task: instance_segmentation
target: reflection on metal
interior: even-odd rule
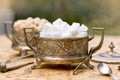
[[[114,45],[112,41],[111,44],[108,46],[110,49],[111,50],[104,53],[100,53],[96,55],[93,55],[92,60],[93,61],[100,62],[113,63],[120,63],[120,53],[115,52],[114,50],[115,46]]]
[[[18,50],[21,55],[26,55],[28,52],[31,51],[30,48],[26,45],[26,42],[25,42],[24,31],[22,30],[17,31],[14,29],[13,24],[11,21],[6,21],[4,22],[4,32],[5,32],[5,34],[9,40],[11,40],[12,43],[12,46],[11,46],[14,50]],[[30,35],[31,34],[31,32],[33,32],[33,31],[30,31],[26,33],[29,33],[28,37],[29,36],[29,40],[30,42],[33,42],[32,40],[35,40],[33,39],[32,35]],[[11,27],[11,31],[10,31],[11,32],[11,36],[9,34],[7,29],[7,27]],[[35,42],[35,41],[34,41]],[[35,43],[34,44],[35,44]]]
[[[42,38],[38,36],[33,35],[37,43],[36,45],[32,45],[29,41],[29,37],[27,35],[27,30],[31,29],[29,28],[25,28],[24,30],[26,43],[29,47],[30,48],[32,49],[35,54],[36,58],[36,62],[35,65],[32,66],[32,69],[38,68],[39,66],[42,62],[54,64],[66,64],[79,63],[78,65],[73,72],[73,74],[76,74],[77,69],[83,64],[87,65],[89,68],[93,69],[93,65],[91,65],[89,61],[90,61],[91,58],[93,53],[94,53],[101,48],[103,43],[104,37],[104,29],[102,28],[93,28],[93,33],[92,37],[88,37],[87,35],[87,37],[79,38],[66,38],[60,39],[46,38]],[[88,49],[88,42],[94,38],[94,34],[96,30],[98,30],[102,32],[100,43],[95,47],[92,47],[89,52]],[[34,31],[33,29],[32,31]]]
[[[105,63],[99,63],[97,67],[99,72],[103,75],[107,76],[111,76],[112,80],[118,80],[113,74],[113,72],[110,66],[109,66]]]
[[[33,64],[33,62],[29,62],[24,64],[19,65],[10,67],[8,69],[7,64],[8,64],[12,63],[18,60],[32,56],[34,56],[32,54],[28,54],[28,55],[21,56],[17,58],[15,58],[8,60],[5,62],[0,62],[0,72],[5,72],[16,69],[20,68],[29,64]]]

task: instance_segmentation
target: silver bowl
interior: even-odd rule
[[[103,43],[104,37],[104,28],[93,28],[93,35],[90,37],[88,36],[80,38],[64,38],[60,39],[50,38],[43,38],[39,37],[39,33],[38,36],[35,36],[34,31],[33,34],[33,35],[37,43],[35,44],[37,45],[32,45],[29,40],[28,34],[27,31],[31,28],[26,28],[24,29],[25,35],[26,44],[28,45],[29,49],[30,48],[34,51],[36,59],[36,63],[32,66],[33,69],[38,68],[40,64],[44,62],[44,63],[55,64],[65,64],[80,63],[75,69],[73,73],[75,73],[79,66],[81,66],[83,64],[87,65],[88,67],[92,69],[93,67],[94,66],[90,64],[90,60],[92,56],[93,52],[94,53],[101,48]],[[101,39],[99,43],[96,47],[92,47],[88,52],[88,42],[94,38],[94,35],[96,30],[102,31]],[[31,30],[33,31],[35,30]]]

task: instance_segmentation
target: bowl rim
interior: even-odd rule
[[[90,37],[86,36],[85,37],[73,38],[48,38],[42,37],[38,37],[39,40],[75,40],[86,39]]]

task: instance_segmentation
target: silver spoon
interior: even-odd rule
[[[7,62],[0,62],[0,72],[6,72],[7,71],[16,69],[29,64],[32,64],[34,62],[31,62],[17,66],[13,66],[8,68],[7,65],[9,63],[11,63],[21,59],[26,58],[32,56],[33,56],[33,54],[30,54],[16,58],[11,59],[6,61]]]
[[[102,75],[111,76],[112,79],[115,80],[119,80],[113,75],[112,70],[106,63],[99,63],[98,66],[97,66],[99,71]]]

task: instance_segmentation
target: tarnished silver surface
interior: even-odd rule
[[[116,63],[114,64],[119,63],[120,63],[120,53],[118,53],[115,51],[114,50],[115,46],[114,45],[112,41],[111,44],[108,46],[110,49],[111,50],[104,53],[99,53],[95,55],[93,55],[92,60],[92,61],[99,62],[112,63]]]
[[[11,47],[15,50],[17,50],[21,53],[19,54],[23,54],[22,55],[27,53],[27,52],[32,50],[27,46],[25,41],[24,30],[21,30],[17,31],[19,30],[16,31],[13,26],[13,23],[10,21],[5,21],[4,24],[4,28],[5,34],[7,37],[7,38],[11,40],[12,44]],[[30,43],[34,45],[35,43],[34,39],[32,33],[33,35],[32,31],[33,33],[32,29],[26,32],[29,33],[27,35],[29,39],[28,40]],[[11,33],[11,37],[8,33],[7,28],[8,26],[11,27],[11,32],[10,30]],[[36,33],[37,33],[37,32],[36,31]]]
[[[107,76],[111,76],[112,78],[112,80],[118,80],[113,74],[111,67],[110,68],[107,64],[103,63],[99,63],[97,67],[99,72],[103,75]]]
[[[76,38],[72,39],[74,38],[64,39],[55,39],[43,38],[39,38],[37,42],[38,42],[37,45],[38,45],[37,48],[38,54],[39,52],[38,56],[51,56],[55,57],[53,56],[58,56],[62,58],[63,57],[64,59],[64,57],[68,58],[67,57],[69,58],[70,56],[74,57],[81,56],[79,57],[84,56],[88,54],[87,50],[88,52],[88,37],[84,37],[82,38]]]
[[[27,57],[33,56],[33,54],[27,54],[29,55],[20,56],[22,57],[13,58],[4,62],[0,62],[0,72],[6,72],[7,71],[16,69],[26,65],[29,64],[29,63],[17,66],[13,66],[8,68],[7,65],[8,64],[16,61]],[[30,63],[31,65],[31,62]],[[32,61],[32,63],[33,63],[33,62]]]
[[[102,28],[93,28],[93,34],[90,38],[89,36],[80,38],[67,38],[59,39],[47,38],[43,38],[39,37],[39,33],[38,36],[33,35],[37,43],[34,46],[28,41],[29,39],[27,35],[27,30],[31,29],[30,28],[26,28],[24,29],[25,35],[26,43],[30,49],[31,48],[34,52],[36,57],[36,62],[34,66],[31,68],[38,68],[39,66],[42,62],[46,63],[61,64],[67,64],[78,63],[79,61],[79,65],[75,68],[74,73],[75,73],[79,66],[83,65],[81,64],[86,64],[89,68],[93,68],[93,67],[89,62],[89,61],[91,58],[93,53],[94,53],[101,48],[103,43],[104,37],[104,29]],[[96,47],[92,47],[89,52],[88,49],[88,42],[94,38],[94,35],[96,30],[98,30],[102,31],[102,34],[100,42]]]
[[[50,64],[65,64],[78,63],[84,59],[86,58],[84,57],[75,57],[65,58],[55,57],[45,56],[47,57],[43,57],[42,60],[44,62]]]

